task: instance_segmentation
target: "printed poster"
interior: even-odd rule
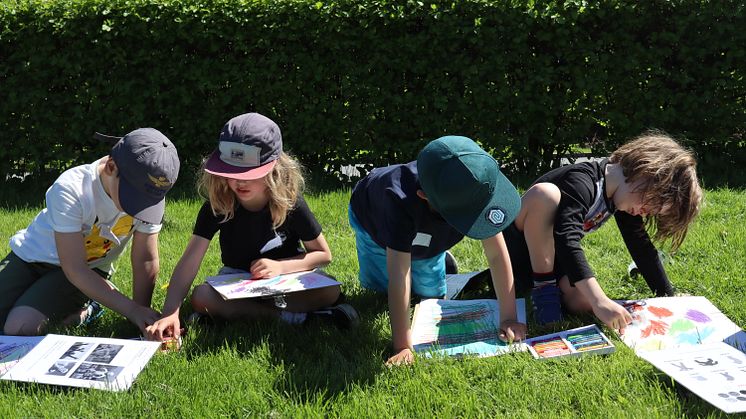
[[[135,379],[161,345],[161,342],[70,336],[49,334],[42,339],[0,378],[4,380],[9,380],[116,391],[128,390]]]
[[[440,354],[452,356],[473,355],[480,357],[494,356],[509,352],[523,351],[527,349],[524,344],[506,344],[498,338],[500,321],[498,301],[490,299],[470,300],[451,300],[429,299],[417,304],[412,326],[412,340],[415,351],[425,356]],[[518,322],[526,323],[525,299],[516,299]]]
[[[640,353],[638,355],[647,361],[704,400],[727,413],[746,412],[746,354],[723,342],[717,342],[708,344]]]

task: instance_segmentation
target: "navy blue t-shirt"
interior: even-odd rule
[[[374,169],[366,177],[359,181],[353,190],[350,203],[352,210],[360,224],[379,246],[411,254],[412,259],[424,259],[433,257],[449,249],[462,240],[464,236],[446,222],[438,213],[431,209],[426,201],[417,196],[416,192],[420,188],[415,161],[405,164],[400,164]]]

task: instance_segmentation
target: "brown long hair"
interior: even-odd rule
[[[703,196],[696,172],[697,163],[693,153],[679,144],[671,137],[662,131],[652,130],[644,133],[615,150],[609,158],[610,162],[621,166],[627,183],[632,184],[640,181],[643,204],[656,214],[645,219],[646,227],[654,233],[654,240],[662,242],[670,241],[672,250],[676,250],[684,241],[690,224],[699,213]]]
[[[274,229],[285,223],[288,213],[294,206],[305,185],[302,173],[302,167],[298,161],[284,152],[281,152],[276,165],[264,179],[269,191],[269,208]],[[225,222],[233,218],[236,204],[236,199],[235,195],[228,185],[227,178],[210,174],[205,171],[203,162],[203,169],[197,183],[197,189],[199,194],[210,202],[211,208],[214,215],[223,215],[221,222]]]

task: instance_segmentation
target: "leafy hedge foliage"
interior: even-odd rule
[[[182,159],[192,168],[214,147],[221,124],[239,113],[256,110],[276,120],[283,130],[286,146],[314,171],[350,162],[378,165],[411,159],[427,141],[450,132],[477,138],[514,172],[530,173],[545,169],[554,155],[585,143],[601,154],[647,128],[659,128],[687,139],[708,165],[727,153],[730,160],[742,163],[746,128],[746,7],[743,1],[664,0],[603,0],[597,1],[491,0],[0,0],[0,172],[41,174],[90,160],[106,150],[89,138],[95,130],[120,135],[140,126],[156,126],[178,145]]]

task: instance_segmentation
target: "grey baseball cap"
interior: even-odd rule
[[[116,141],[110,152],[111,156],[116,164],[119,172],[119,200],[123,210],[128,214],[139,220],[152,224],[162,224],[165,206],[165,196],[177,180],[180,164],[176,148],[168,138],[156,129],[150,128],[140,128],[129,133],[123,137],[112,137],[96,133],[95,137],[103,140]]]
[[[279,127],[274,121],[258,113],[246,113],[230,119],[224,126],[219,136],[218,147],[206,162],[204,168],[206,172],[218,176],[242,180],[258,179],[267,175],[273,168],[282,151],[282,135]]]
[[[417,166],[419,182],[430,204],[444,219],[458,231],[468,237],[481,240],[496,235],[511,224],[520,210],[520,197],[512,183],[502,174],[496,160],[469,138],[461,136],[445,136],[430,142],[418,155]]]

